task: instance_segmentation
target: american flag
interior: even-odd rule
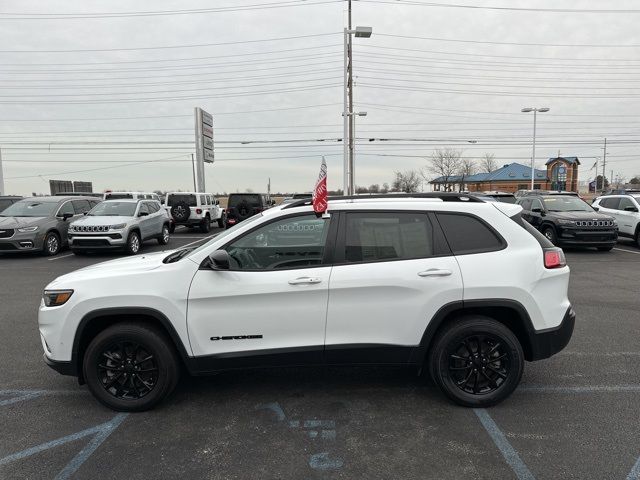
[[[327,169],[326,162],[324,156],[323,156],[319,175],[314,189],[312,202],[313,206],[314,212],[318,214],[324,213],[327,209]]]

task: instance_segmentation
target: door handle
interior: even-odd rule
[[[323,281],[319,278],[315,277],[298,277],[300,278],[293,279],[288,282],[291,285],[316,284],[320,283]]]
[[[418,275],[422,277],[439,276],[448,276],[452,274],[452,270],[444,269],[432,268],[424,271],[418,272]]]

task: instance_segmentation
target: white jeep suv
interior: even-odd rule
[[[631,193],[633,194],[615,195],[608,195],[596,198],[592,204],[592,206],[602,213],[613,216],[616,220],[618,225],[618,236],[633,239],[640,248],[640,193]]]
[[[288,365],[351,364],[405,365],[428,373],[451,400],[466,406],[488,406],[503,400],[518,386],[525,361],[544,359],[563,349],[572,335],[575,315],[567,297],[569,274],[562,252],[520,218],[521,206],[484,201],[464,194],[418,194],[412,195],[330,198],[328,214],[316,216],[308,199],[265,211],[218,235],[200,247],[105,262],[60,277],[46,287],[38,315],[45,362],[60,373],[77,376],[102,403],[116,410],[137,411],[151,408],[172,392],[181,370],[198,375],[229,369]]]
[[[212,222],[216,222],[221,229],[224,225],[224,210],[220,207],[219,202],[213,195],[208,193],[188,192],[171,192],[166,194],[165,207],[172,219],[171,234],[177,225],[185,225],[188,227],[199,227],[202,232],[210,232],[210,227]]]

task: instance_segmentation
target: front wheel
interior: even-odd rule
[[[150,326],[133,323],[119,323],[100,332],[90,343],[85,353],[83,363],[83,374],[90,391],[101,403],[112,409],[119,411],[142,411],[151,409],[169,395],[175,387],[179,377],[179,365],[175,350],[168,339],[158,330]]]
[[[158,237],[158,243],[161,245],[166,245],[169,243],[170,237],[170,230],[169,226],[167,224],[163,225],[162,230],[160,237]]]
[[[458,319],[440,332],[434,342],[429,355],[429,367],[432,378],[446,396],[460,405],[471,407],[485,407],[497,404],[509,396],[519,384],[524,368],[524,358],[522,348],[515,334],[502,324],[488,317],[476,316]]]
[[[43,254],[47,256],[55,256],[60,252],[61,248],[61,243],[60,236],[55,232],[49,232],[45,237],[43,245]]]
[[[542,231],[543,235],[554,245],[557,245],[557,236],[555,231],[552,227],[548,226],[550,227],[545,227]]]
[[[141,246],[141,242],[140,235],[136,231],[132,231],[127,238],[127,242],[125,248],[126,253],[130,255],[136,255],[140,250]]]

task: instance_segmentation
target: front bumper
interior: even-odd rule
[[[16,232],[11,238],[0,238],[0,253],[13,253],[38,251],[42,250],[43,246],[44,235],[39,232],[34,232],[22,233]]]
[[[73,250],[91,250],[114,249],[118,249],[122,248],[126,245],[125,236],[122,232],[97,235],[85,234],[69,234],[69,247]]]
[[[570,340],[574,329],[576,315],[571,305],[566,312],[560,325],[551,329],[536,332],[530,336],[531,356],[530,360],[539,360],[548,358],[564,349]]]
[[[606,247],[615,245],[617,242],[618,234],[617,230],[612,229],[602,230],[595,229],[593,230],[588,230],[572,228],[559,228],[557,238],[559,244],[569,246],[591,246],[595,247],[602,246]]]
[[[77,367],[70,361],[59,361],[53,360],[47,357],[46,353],[43,353],[43,358],[45,363],[51,368],[59,373],[63,375],[72,376],[78,376]]]

